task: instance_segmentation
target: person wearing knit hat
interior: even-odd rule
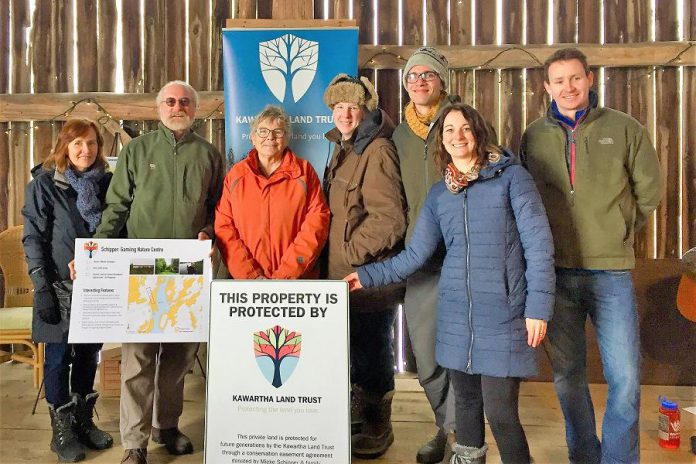
[[[335,128],[324,135],[335,146],[324,176],[324,189],[331,213],[329,235],[322,265],[326,278],[340,279],[354,271],[356,266],[383,260],[401,250],[406,229],[406,205],[397,153],[390,139],[395,126],[388,115],[378,107],[378,95],[368,79],[339,74],[331,82],[324,93],[324,101],[332,111]],[[391,405],[394,392],[394,361],[392,329],[398,304],[403,298],[403,287],[350,293],[350,324],[352,453],[359,458],[375,458],[385,453],[394,440],[391,422]]]
[[[421,47],[409,58],[404,68],[403,79],[403,85],[408,92],[408,77],[413,67],[418,66],[424,66],[435,72],[440,79],[443,90],[447,90],[449,79],[449,64],[447,58],[441,53],[433,47]]]
[[[406,237],[408,242],[415,228],[415,223],[430,187],[441,179],[433,159],[436,146],[431,128],[437,121],[440,109],[460,100],[457,96],[448,96],[448,61],[440,51],[431,47],[421,47],[409,58],[403,71],[403,83],[410,100],[404,109],[404,120],[397,126],[392,137],[398,153],[402,177],[408,205],[408,227]],[[435,359],[435,346],[437,289],[440,273],[441,259],[435,260],[430,267],[419,271],[407,280],[404,304],[404,312],[408,325],[411,344],[416,361],[418,378],[434,413],[438,431],[435,437],[422,446],[417,452],[416,459],[418,463],[432,463],[449,462],[450,447],[447,442],[455,443],[454,431],[455,426],[454,399],[448,373]]]

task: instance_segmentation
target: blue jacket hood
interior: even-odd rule
[[[482,180],[489,179],[497,175],[501,174],[503,170],[510,166],[521,164],[518,156],[506,147],[500,147],[502,151],[500,158],[496,163],[487,163],[481,170],[478,177]]]

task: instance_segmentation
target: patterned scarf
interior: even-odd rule
[[[447,94],[441,93],[437,103],[431,107],[429,112],[425,115],[421,116],[416,110],[415,105],[412,101],[408,103],[405,109],[404,117],[411,130],[419,137],[424,140],[426,140],[432,120],[434,119],[439,109],[441,103]]]
[[[481,168],[481,164],[478,162],[472,166],[468,172],[463,173],[459,171],[453,163],[449,163],[445,171],[444,181],[449,191],[453,193],[459,193],[472,182],[478,179]],[[501,159],[501,155],[497,153],[488,153],[487,162],[489,164],[497,163]]]
[[[87,222],[90,234],[95,231],[100,222],[102,214],[102,205],[98,197],[99,191],[98,182],[105,173],[104,168],[95,168],[83,173],[77,173],[70,167],[64,171],[64,176],[71,186],[77,193],[77,208],[83,219]]]
[[[469,183],[477,179],[480,171],[480,167],[478,163],[474,164],[468,172],[464,173],[460,172],[454,165],[453,163],[449,163],[445,172],[444,181],[449,191],[453,193],[458,193],[468,186]]]

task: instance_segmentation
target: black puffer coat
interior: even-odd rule
[[[62,173],[53,170],[47,171],[38,166],[31,171],[35,178],[27,186],[23,210],[24,226],[23,242],[30,275],[34,286],[34,309],[32,327],[32,337],[35,342],[43,342],[56,343],[67,342],[68,326],[62,321],[57,324],[50,324],[45,321],[46,316],[59,318],[58,304],[52,284],[57,281],[70,279],[68,264],[74,257],[74,238],[87,238],[92,236],[84,220],[77,209],[77,193],[69,184]],[[106,172],[99,181],[99,200],[103,204],[112,173]]]

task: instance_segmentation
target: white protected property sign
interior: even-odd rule
[[[211,286],[211,302],[206,415],[205,460],[206,464],[344,464],[350,462],[350,430],[348,294],[347,283],[340,281],[215,280]]]

